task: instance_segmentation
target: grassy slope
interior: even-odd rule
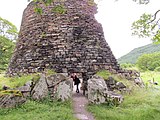
[[[17,87],[22,86],[28,81],[33,80],[37,80],[39,77],[39,75],[37,74],[24,75],[20,77],[17,76],[15,77],[10,78],[12,77],[5,77],[5,74],[0,74],[0,88],[1,90],[4,85],[11,87],[9,88],[13,88]]]
[[[24,104],[15,108],[5,109],[0,108],[0,120],[76,120],[73,115],[73,113],[72,106],[70,101],[65,102],[51,101],[48,99],[45,100],[40,102],[31,100],[28,101]],[[10,88],[13,88],[24,85],[24,83],[25,83],[30,80],[35,80],[39,79],[39,75],[37,74],[23,75],[22,77],[18,77],[10,78],[4,76],[4,74],[0,74],[0,90],[4,84],[5,85],[12,87]],[[48,71],[47,74],[54,74],[53,71]]]
[[[158,52],[160,51],[160,44],[156,45],[157,44],[150,44],[145,46],[137,48],[136,48],[127,54],[119,58],[118,61],[120,63],[130,63],[134,64],[136,62],[137,58],[143,54],[149,53]]]
[[[144,83],[148,83],[148,80],[153,80],[154,78],[154,81],[159,83],[159,87],[160,85],[160,72],[148,71],[144,72],[142,72],[141,75],[142,81],[143,79]]]
[[[90,111],[95,115],[96,119],[97,120],[159,120],[160,116],[160,95],[159,91],[155,90],[156,91],[147,91],[139,90],[138,92],[133,94],[129,96],[125,96],[125,100],[124,101],[120,106],[116,107],[109,107],[105,105],[89,105],[88,107],[89,111]]]
[[[160,116],[160,94],[159,90],[151,89],[145,89],[143,90],[139,89],[130,95],[128,96],[129,95],[124,96],[124,101],[120,106],[116,107],[104,105],[89,105],[88,108],[95,116],[97,120],[159,120]],[[29,101],[23,105],[12,109],[0,109],[0,120],[52,120],[75,120],[70,102],[64,102],[66,103],[58,102],[51,102],[47,100],[46,101],[40,102],[33,101]],[[142,78],[146,83],[148,79],[156,78],[155,79],[156,82],[157,80],[160,84],[160,73],[156,72],[144,72],[146,73],[141,73]],[[99,74],[105,78],[109,75],[103,71],[101,72],[97,74]],[[0,84],[4,83],[4,79],[2,81],[0,78]],[[11,84],[8,80],[6,83]],[[4,78],[2,75],[1,77]]]
[[[88,106],[88,110],[92,112],[96,118],[96,120],[159,120],[160,118],[160,94],[159,90],[151,88],[144,89],[140,89],[140,88],[136,90],[129,95],[125,95],[124,97],[124,101],[121,105],[117,107],[113,106],[108,106],[104,104],[102,105],[92,105],[92,104]],[[146,79],[145,80],[146,83],[149,77],[150,76],[154,76],[156,80],[160,82],[160,75],[159,73],[145,72],[146,73],[142,73],[142,79]],[[106,76],[105,73],[101,72],[101,73],[103,77]]]
[[[35,101],[31,100],[28,101],[24,104],[15,108],[5,109],[0,109],[0,120],[76,120],[73,116],[72,106],[70,101],[66,102],[51,101],[47,99],[42,102]],[[30,80],[35,80],[39,79],[39,75],[37,74],[23,75],[22,77],[18,77],[10,78],[4,76],[4,74],[0,74],[0,90],[4,84],[5,85],[12,87],[10,88],[13,88],[24,85],[24,83],[25,83]],[[47,74],[53,73],[54,72],[47,72]]]

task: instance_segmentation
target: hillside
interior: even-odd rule
[[[118,59],[118,63],[121,63],[119,64],[124,63],[133,63],[134,64],[136,62],[137,58],[143,54],[151,53],[156,52],[160,52],[160,44],[149,44],[147,45],[133,49],[132,51],[127,54],[123,56]]]

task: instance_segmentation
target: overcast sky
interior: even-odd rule
[[[138,19],[141,14],[146,13],[153,13],[160,8],[160,0],[151,0],[151,3],[148,5],[138,5],[130,0],[119,0],[119,2],[115,2],[115,0],[100,0],[100,2],[98,2],[98,14],[96,15],[96,19],[102,24],[106,40],[108,43],[112,51],[116,58],[118,58],[123,55],[124,55],[132,50],[132,49],[151,43],[151,40],[147,39],[140,39],[137,37],[131,36],[131,26],[132,22]],[[0,16],[8,20],[17,26],[18,30],[20,27],[23,11],[27,5],[28,4],[27,0],[0,0]]]

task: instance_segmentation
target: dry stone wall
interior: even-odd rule
[[[42,4],[38,3],[42,8],[44,12],[40,15],[34,12],[34,4],[35,3],[31,2],[24,11],[20,31],[18,41],[7,72],[8,75],[16,75],[20,73],[29,73],[40,72],[47,68],[52,69],[59,73],[82,72],[86,72],[92,75],[97,71],[101,69],[111,69],[115,71],[115,72],[119,72],[120,70],[119,66],[110,48],[105,39],[102,27],[100,23],[98,23],[94,16],[95,13],[96,15],[97,9],[95,5],[88,2],[88,0],[62,0],[65,2],[55,2],[47,7]],[[54,11],[56,8],[61,6],[62,4],[65,10],[63,14]]]

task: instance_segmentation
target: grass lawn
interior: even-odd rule
[[[29,100],[24,104],[20,106],[13,108],[4,109],[0,108],[0,120],[76,120],[78,119],[74,118],[73,113],[71,101],[64,102],[54,101],[52,101],[47,99],[40,102],[31,100]],[[0,89],[2,89],[2,85],[6,85],[12,88],[18,87],[24,85],[27,81],[31,80],[35,81],[39,79],[39,75],[37,74],[24,75],[20,77],[16,76],[17,77],[8,78],[10,77],[5,77],[4,74],[0,74]]]
[[[95,105],[91,104],[88,106],[88,110],[93,113],[94,117],[95,115],[96,120],[160,120],[160,89],[155,89],[158,87],[154,87],[148,88],[147,87],[143,89],[141,88],[136,88],[132,93],[128,95],[124,95],[124,100],[122,104],[116,107],[117,106],[108,106],[105,104],[99,105]],[[155,81],[157,81],[160,85],[160,73],[158,72],[145,72],[140,74],[142,75],[141,76],[144,81],[145,85],[146,84],[148,80],[152,80],[154,76]],[[103,72],[97,73],[104,78],[108,76],[108,73],[105,73],[105,71],[101,71]],[[159,88],[159,85],[158,86]]]
[[[10,109],[0,109],[0,120],[76,120],[73,116],[73,110],[72,112],[71,102],[58,102],[56,101],[52,102],[48,100],[46,100],[42,102],[38,102],[30,100],[24,104],[18,107]]]
[[[96,118],[96,120],[159,120],[160,118],[160,94],[159,90],[149,90],[145,91],[143,90],[139,90],[138,92],[131,94],[133,95],[126,96],[124,101],[121,105],[117,107],[113,106],[108,106],[104,104],[102,105],[90,105],[88,106],[88,110],[92,112]]]
[[[160,89],[149,88],[139,89],[138,88],[129,95],[124,95],[124,102],[120,105],[116,107],[117,106],[107,106],[106,104],[96,105],[91,104],[88,106],[88,110],[93,113],[94,117],[95,116],[96,120],[159,120],[160,118]],[[43,102],[38,102],[30,100],[29,101],[22,105],[15,108],[9,109],[0,109],[0,120],[76,120],[76,118],[74,118],[73,113],[72,106],[70,101],[66,102],[58,102],[56,101],[52,102],[48,100],[44,100]],[[13,87],[18,86],[25,83],[28,79],[33,79],[34,76],[24,76],[23,81],[22,78],[10,79],[6,78],[2,75],[0,75],[0,85],[4,84]],[[145,72],[140,74],[145,83],[147,83],[147,80],[152,79],[154,75],[155,82],[156,80],[160,85],[160,73],[156,72]],[[108,76],[108,74],[101,72],[102,75],[104,78]]]
[[[153,80],[153,77],[155,81],[159,83],[160,86],[160,72],[148,71],[146,72],[142,72],[141,75],[142,80],[146,83],[149,81],[147,80]]]
[[[32,81],[31,80],[35,81],[39,79],[40,78],[38,74],[22,75],[24,76],[18,77],[19,76],[11,77],[5,77],[5,74],[0,74],[0,88],[1,90],[4,85],[11,87],[9,88],[14,88],[22,86],[28,81]]]

